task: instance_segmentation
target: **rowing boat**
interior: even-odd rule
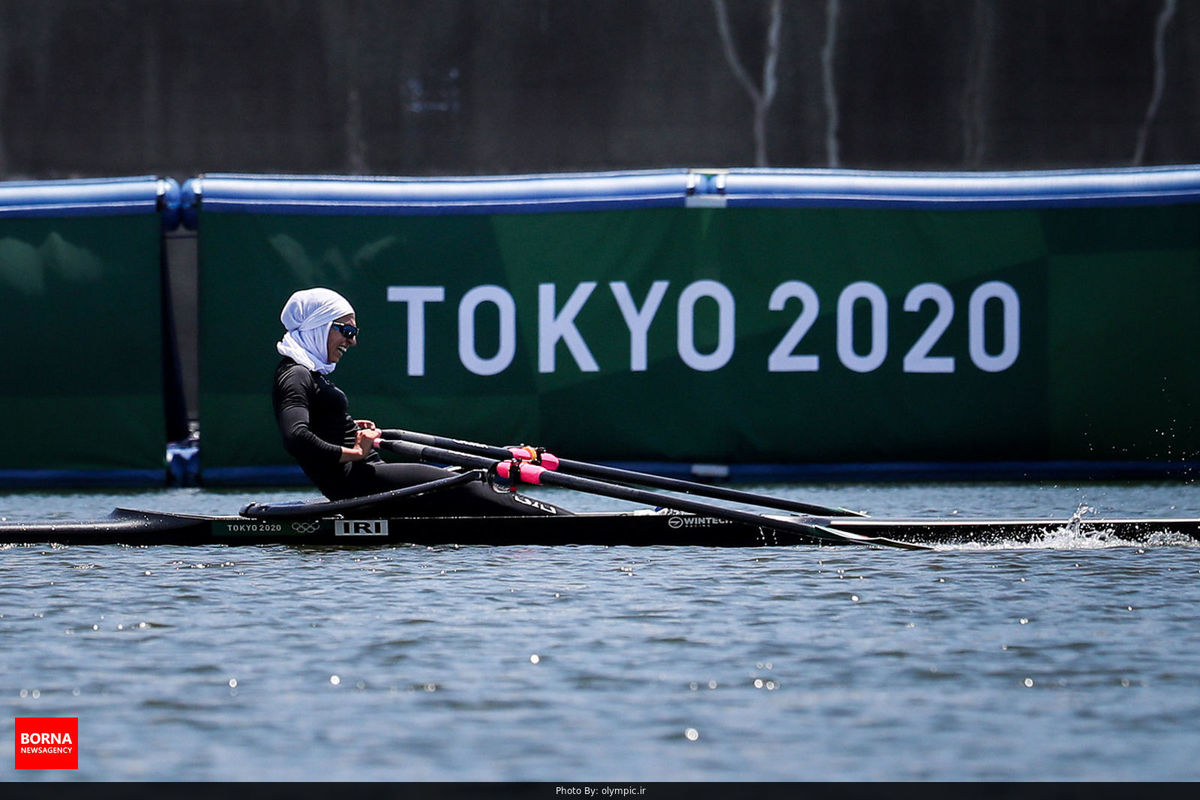
[[[1077,514],[1065,519],[876,519],[851,510],[667,478],[553,456],[540,448],[505,448],[390,428],[374,445],[414,462],[449,465],[453,468],[429,482],[358,498],[246,505],[236,517],[135,510],[118,508],[105,519],[81,521],[0,522],[0,544],[238,545],[243,544],[341,545],[346,544],[475,545],[545,545],[763,547],[801,545],[853,545],[925,551],[937,546],[1025,544],[1066,532],[1071,538],[1110,542],[1200,543],[1200,518],[1100,519]],[[569,514],[520,494],[516,497],[544,512],[534,516],[405,516],[412,498],[453,490],[475,482],[514,493],[518,484],[547,485],[648,505],[655,509]],[[787,513],[757,513],[696,500],[698,496],[760,506]],[[675,494],[648,491],[638,485],[666,490]]]
[[[0,522],[0,544],[250,545],[359,545],[382,544],[439,545],[548,545],[762,547],[801,545],[871,544],[877,538],[931,546],[1029,544],[1063,532],[1085,540],[1116,542],[1200,542],[1200,519],[1106,519],[1075,517],[1068,519],[879,519],[864,517],[824,518],[766,514],[765,519],[785,519],[849,534],[843,539],[808,534],[805,528],[770,527],[717,517],[643,510],[553,516],[433,517],[382,516],[369,513],[305,514],[303,504],[292,504],[289,513],[280,517],[218,516],[117,509],[104,519],[80,521]]]

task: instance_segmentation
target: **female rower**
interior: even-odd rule
[[[346,299],[330,289],[316,288],[294,292],[285,305],[280,318],[287,331],[276,347],[283,357],[276,370],[273,394],[274,411],[285,448],[324,495],[333,500],[359,497],[420,484],[447,477],[449,471],[423,464],[385,463],[373,447],[381,432],[371,420],[355,420],[348,412],[348,397],[327,378],[350,347],[356,346],[359,331],[354,310]],[[511,492],[499,492],[481,482],[397,501],[396,513],[430,516],[535,515],[570,513],[558,507]]]

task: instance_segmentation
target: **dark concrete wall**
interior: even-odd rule
[[[780,4],[775,96],[765,111],[765,144],[756,149],[753,99],[730,65],[711,0],[103,0],[0,0],[0,178],[156,173],[180,178],[215,171],[424,175],[751,165],[866,168],[1006,169],[1200,162],[1200,3],[1168,0],[1059,0],[1035,3],[994,0],[793,0]],[[772,0],[727,0],[730,36],[756,87],[762,88]]]

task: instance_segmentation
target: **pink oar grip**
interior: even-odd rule
[[[560,464],[558,457],[548,452],[543,452],[539,453],[535,448],[526,446],[520,447],[509,447],[508,450],[513,457],[521,461],[532,462],[538,462],[547,469],[552,470],[557,470]]]
[[[515,462],[499,462],[496,467],[497,473],[501,478],[532,484],[541,484],[540,476],[546,469],[524,462],[516,462],[516,476],[513,475],[512,467]]]

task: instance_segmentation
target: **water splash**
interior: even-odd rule
[[[982,543],[961,543],[937,545],[933,549],[940,551],[1065,550],[1100,550],[1131,547],[1188,546],[1200,546],[1196,541],[1186,536],[1169,532],[1155,533],[1135,541],[1121,538],[1108,531],[1081,531],[1065,525],[1059,528],[1047,529],[1039,537],[1029,540],[1010,540]]]
[[[1038,537],[1028,540],[1010,540],[986,543],[961,543],[935,546],[935,550],[979,550],[983,551],[1000,550],[1095,550],[1130,547],[1200,547],[1200,542],[1188,535],[1168,530],[1158,531],[1132,539],[1124,538],[1115,534],[1111,529],[1084,528],[1083,524],[1088,516],[1096,514],[1096,508],[1081,502],[1067,521],[1060,526],[1048,528]]]
[[[1067,528],[1075,534],[1080,534],[1082,521],[1086,514],[1095,514],[1095,508],[1081,502],[1072,515],[1067,524]]]

